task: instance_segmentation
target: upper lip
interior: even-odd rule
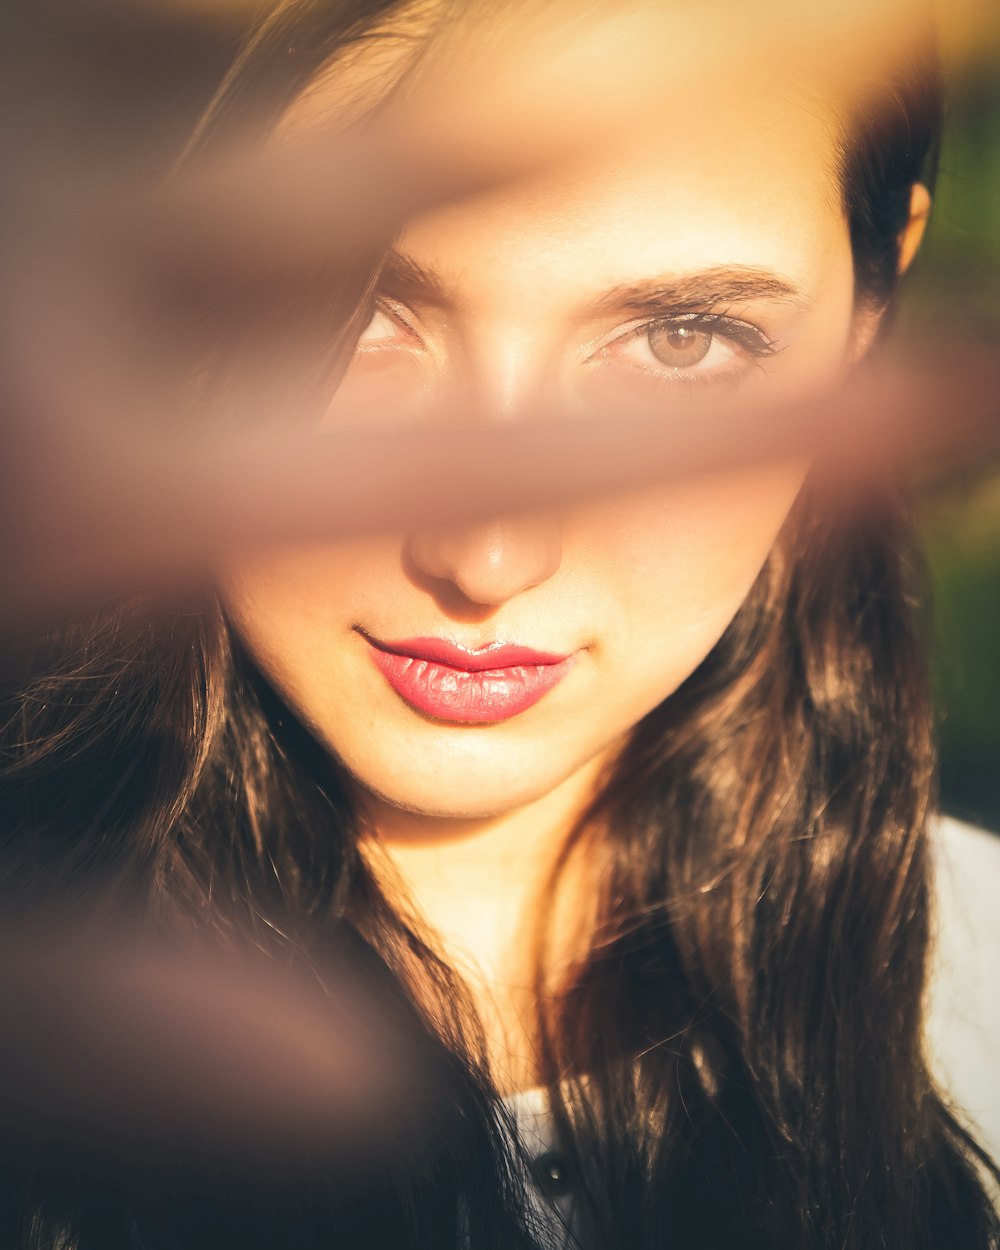
[[[438,637],[418,637],[395,640],[378,639],[359,629],[363,636],[374,646],[383,651],[440,664],[456,669],[473,672],[532,665],[555,665],[568,658],[568,654],[545,652],[514,644],[495,642],[473,649]]]

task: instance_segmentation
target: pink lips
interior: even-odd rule
[[[557,655],[508,644],[493,644],[472,651],[439,638],[414,638],[395,641],[377,640],[359,630],[368,643],[371,658],[396,693],[414,708],[434,718],[457,723],[476,724],[494,723],[510,718],[535,704],[567,674],[576,655]]]

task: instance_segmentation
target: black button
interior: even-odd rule
[[[549,1198],[559,1198],[568,1195],[572,1189],[572,1181],[569,1161],[565,1155],[554,1150],[536,1157],[531,1164],[532,1177],[535,1184]]]

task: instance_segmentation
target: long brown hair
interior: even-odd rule
[[[933,750],[915,595],[920,569],[902,492],[886,489],[866,514],[833,528],[816,487],[804,493],[739,614],[695,674],[640,723],[576,829],[565,856],[582,846],[602,870],[593,941],[556,999],[547,993],[546,932],[538,933],[538,1039],[541,1068],[595,1245],[603,1247],[791,1247],[985,1250],[1000,1237],[979,1169],[991,1166],[937,1093],[922,1046],[922,1014],[930,891],[925,825],[933,804]],[[339,768],[255,670],[212,602],[193,612],[122,608],[24,650],[4,673],[0,808],[9,875],[29,902],[96,875],[160,912],[214,926],[237,924],[272,946],[294,948],[348,935],[399,998],[414,1005],[413,1029],[438,1055],[463,1127],[423,1167],[393,1178],[368,1205],[301,1201],[263,1225],[202,1204],[181,1219],[78,1186],[47,1216],[41,1190],[5,1196],[3,1245],[141,1246],[531,1246],[531,1227],[479,1031],[462,981],[382,893],[359,848],[358,819]],[[846,143],[842,170],[860,291],[885,302],[895,283],[896,243],[914,181],[929,178],[940,112],[939,83],[926,63]],[[393,2],[283,3],[249,41],[198,133],[203,146],[255,109],[255,125],[272,121],[338,50],[393,16]]]

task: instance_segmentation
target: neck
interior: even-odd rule
[[[517,1089],[533,1083],[527,1023],[531,1016],[535,929],[540,914],[551,919],[551,932],[558,937],[550,951],[549,970],[555,981],[582,948],[592,930],[592,890],[587,889],[580,857],[571,856],[561,876],[555,898],[545,898],[546,881],[579,816],[593,796],[605,759],[599,756],[542,797],[512,811],[478,817],[449,817],[406,812],[372,796],[364,799],[365,816],[381,852],[369,858],[387,893],[410,903],[436,939],[443,955],[465,979],[478,1003],[492,1038],[503,1087]]]

